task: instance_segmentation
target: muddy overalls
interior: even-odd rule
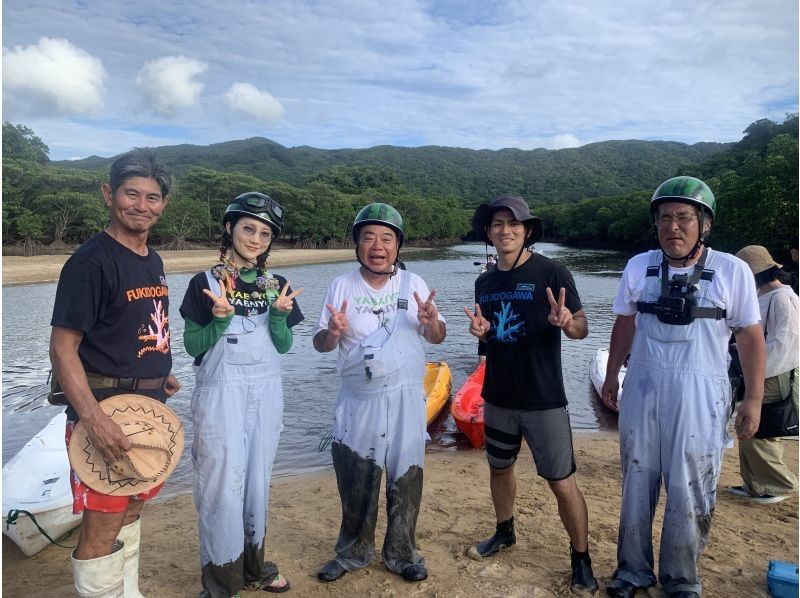
[[[231,596],[248,583],[271,579],[278,572],[274,564],[263,562],[271,471],[283,423],[283,398],[278,353],[272,342],[268,327],[268,312],[253,316],[234,316],[224,334],[204,356],[201,364],[195,367],[196,382],[191,401],[193,432],[192,458],[195,471],[194,500],[197,511],[203,586],[211,596]],[[220,284],[207,272],[209,288],[215,288]]]
[[[730,411],[731,393],[727,370],[727,354],[720,350],[719,328],[726,311],[707,299],[716,256],[711,252],[704,268],[705,252],[689,277],[697,288],[696,316],[690,323],[672,324],[661,321],[652,308],[665,293],[667,269],[660,252],[653,251],[648,269],[647,282],[637,306],[636,331],[624,385],[626,398],[621,404],[619,424],[622,477],[622,496],[618,548],[618,568],[614,576],[641,587],[655,584],[652,526],[662,481],[667,494],[659,555],[659,581],[666,592],[701,591],[697,561],[706,543],[714,509],[724,447],[728,438],[726,427]]]
[[[342,382],[336,403],[333,431],[332,458],[342,505],[342,522],[336,546],[336,559],[347,571],[367,566],[374,556],[375,533],[382,469],[386,469],[387,528],[382,551],[383,561],[391,571],[399,574],[410,564],[424,564],[423,558],[416,552],[415,531],[422,493],[426,419],[423,383],[425,360],[418,323],[407,314],[410,275],[400,270],[401,281],[397,310],[393,318],[351,350],[341,370]]]

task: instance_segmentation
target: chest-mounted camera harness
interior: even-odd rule
[[[697,302],[697,295],[700,279],[710,282],[713,278],[715,272],[704,268],[709,248],[704,248],[698,261],[695,265],[691,276],[687,273],[676,275],[669,280],[669,267],[665,256],[662,260],[661,265],[648,267],[646,277],[661,275],[661,294],[657,300],[652,302],[639,301],[636,305],[638,313],[654,314],[661,322],[671,325],[687,325],[691,323],[697,318],[705,318],[718,320],[726,318],[726,310],[718,307],[698,307]]]

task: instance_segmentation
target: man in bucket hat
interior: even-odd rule
[[[464,309],[470,320],[470,332],[486,345],[486,372],[483,388],[486,453],[490,468],[490,485],[497,521],[496,534],[470,549],[470,555],[477,559],[491,556],[515,543],[513,510],[516,488],[514,465],[524,437],[533,454],[539,476],[546,479],[557,500],[561,519],[569,536],[572,571],[570,588],[574,593],[590,595],[599,589],[592,571],[588,548],[588,514],[585,500],[576,482],[571,430],[562,376],[560,347],[562,331],[570,339],[584,339],[588,333],[588,324],[573,278],[564,266],[528,249],[542,237],[542,222],[530,214],[528,206],[521,197],[505,194],[476,209],[472,223],[474,232],[486,243],[496,248],[498,264],[475,281],[475,310]]]
[[[181,387],[170,371],[172,366],[168,312],[168,291],[161,258],[147,243],[149,230],[155,225],[167,205],[171,182],[169,173],[157,163],[153,151],[138,148],[115,159],[110,169],[110,179],[100,188],[111,218],[107,227],[82,245],[67,261],[60,274],[53,311],[50,356],[56,381],[51,401],[67,405],[67,445],[79,420],[92,444],[108,463],[122,461],[133,444],[124,431],[99,405],[111,396],[135,392],[163,402]],[[161,485],[129,496],[99,492],[89,486],[72,470],[73,512],[83,514],[80,537],[72,558],[74,582],[79,596],[118,596],[139,597],[138,576],[140,524],[139,515],[145,500],[157,495]]]

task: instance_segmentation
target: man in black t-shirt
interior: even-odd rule
[[[486,454],[490,467],[490,486],[497,519],[496,534],[471,548],[469,553],[475,558],[488,557],[514,544],[513,508],[516,490],[514,466],[524,436],[532,452],[539,476],[546,479],[558,502],[559,513],[570,539],[572,574],[570,588],[574,593],[593,594],[598,590],[588,551],[588,514],[585,501],[576,483],[571,431],[562,376],[560,347],[562,331],[568,338],[581,339],[588,335],[588,324],[572,276],[562,265],[525,249],[542,237],[542,222],[530,214],[528,206],[521,197],[506,194],[478,207],[473,218],[473,229],[480,238],[497,249],[497,265],[480,276],[475,283],[475,312],[464,309],[470,320],[470,332],[486,345],[486,371],[483,387]]]
[[[108,464],[122,459],[133,444],[120,427],[100,409],[99,402],[114,395],[134,392],[164,401],[181,387],[172,374],[168,312],[168,289],[161,259],[147,244],[149,230],[158,221],[167,203],[171,184],[170,175],[156,161],[152,150],[136,149],[117,158],[111,166],[109,182],[100,187],[111,218],[105,230],[92,237],[66,262],[59,279],[51,324],[50,358],[61,394],[67,403],[67,444],[79,418],[84,424],[92,444],[100,450]],[[104,495],[86,486],[72,471],[73,512],[83,514],[80,538],[72,557],[74,582],[79,596],[121,595],[139,597],[138,583],[140,512],[145,500],[156,495],[161,486],[133,497]]]

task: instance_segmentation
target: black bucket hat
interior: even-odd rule
[[[486,230],[493,214],[500,209],[507,209],[511,211],[515,219],[521,222],[531,224],[529,237],[525,240],[525,245],[530,245],[540,240],[543,236],[543,228],[541,220],[530,213],[529,207],[522,197],[509,194],[502,194],[487,204],[482,204],[477,207],[472,219],[472,228],[476,235],[488,245],[494,246],[488,236]]]

